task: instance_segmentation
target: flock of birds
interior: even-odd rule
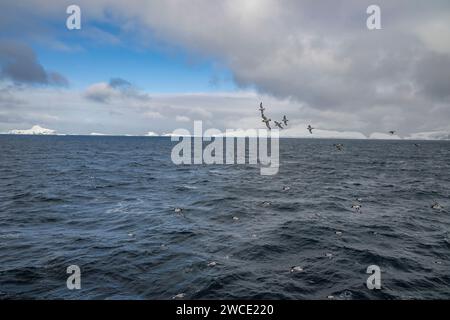
[[[265,109],[261,101],[259,108],[261,115],[262,121],[270,131],[271,129],[270,122],[273,120],[269,118],[264,114]],[[288,126],[289,121],[285,114],[281,120],[282,121],[273,121],[276,127],[283,129]],[[354,211],[360,213],[362,206],[362,198],[357,198],[353,203],[351,207]],[[431,206],[432,209],[439,210],[444,209],[439,203],[435,201]],[[343,151],[345,146],[341,143],[333,144],[333,146],[339,151]],[[175,208],[174,212],[180,215],[183,215],[183,208]],[[312,135],[314,129],[311,125],[307,125],[307,129]],[[285,192],[290,190],[290,187],[284,186],[282,190]],[[266,206],[272,204],[268,201],[264,201],[262,206]],[[388,132],[392,135],[396,133],[395,129]],[[419,147],[419,144],[415,143],[413,144],[417,147]],[[238,220],[238,217],[233,217],[233,220]]]
[[[270,121],[272,121],[271,119],[266,117],[264,113],[265,109],[263,106],[262,102],[261,101],[259,111],[261,112],[262,122],[265,123],[266,127],[270,130],[271,130]],[[288,125],[288,121],[289,121],[286,117],[286,115],[284,115],[282,120],[280,122],[274,120],[274,125],[280,129],[284,129],[283,125],[286,126]]]
[[[259,108],[260,113],[261,112],[262,121],[266,126],[271,131],[270,121],[273,119],[268,118],[264,113],[265,109],[261,101]],[[283,129],[288,126],[288,120],[285,114],[280,122],[274,120],[274,125],[280,129]],[[361,203],[362,199],[356,199],[351,207],[353,209],[357,212],[361,212],[362,205]],[[433,209],[439,210],[444,208],[437,202],[434,202],[431,206],[432,210]],[[343,151],[345,146],[341,143],[333,144],[333,146],[339,151]],[[310,134],[313,134],[314,127],[309,124],[306,129],[308,130]],[[396,132],[395,130],[391,130],[387,132],[393,136]],[[290,188],[286,186],[283,187],[283,191],[288,191]],[[420,144],[414,143],[414,147],[420,147]]]
[[[266,126],[270,131],[271,129],[270,123],[272,120],[264,114],[265,109],[261,101],[259,108],[261,114],[262,121]],[[362,207],[363,198],[356,198],[353,202],[351,208],[357,213],[361,213]],[[281,121],[273,121],[275,125],[278,129],[283,129],[288,126],[289,121],[285,114]],[[304,272],[303,268],[300,266],[293,266],[289,269],[291,273]],[[437,210],[441,210],[445,208],[436,201],[434,201],[430,208]],[[174,208],[174,212],[179,215],[184,216],[183,209],[178,207]],[[344,145],[340,143],[332,145],[339,151],[344,150]],[[270,201],[263,201],[260,206],[267,207],[273,205]],[[183,299],[185,296],[184,292],[180,294],[176,295],[171,299]],[[310,124],[306,127],[310,134],[313,134],[314,129]],[[213,261],[207,264],[208,267],[213,267],[217,265],[217,262]],[[282,191],[286,192],[290,190],[290,186],[283,186]],[[326,253],[325,257],[332,258],[333,254],[331,253]],[[392,135],[396,133],[395,129],[388,132]],[[340,231],[336,231],[336,235],[340,236],[343,233]],[[233,216],[233,221],[238,221],[239,217]],[[419,147],[418,143],[413,144],[417,147]],[[335,298],[332,296],[328,296],[329,299]],[[256,237],[256,235],[252,235],[252,237]]]
[[[267,110],[263,107],[263,103],[261,101],[259,109],[260,113],[261,111],[262,122],[265,123],[266,127],[270,130],[271,130],[270,121],[272,121],[273,120],[265,116],[264,111]],[[286,128],[288,125],[288,120],[285,114],[280,122],[275,120],[273,121],[276,127],[277,127],[280,129],[284,129],[283,124]],[[316,129],[310,125],[309,124],[307,128],[311,135],[314,132],[311,130]],[[394,131],[393,131],[394,133],[396,132]]]
[[[269,123],[273,120],[265,116],[264,111],[267,110],[263,107],[263,103],[261,101],[259,109],[260,113],[261,111],[262,122],[265,123],[266,127],[270,130],[272,129]],[[276,127],[280,129],[283,129],[288,126],[288,121],[289,121],[286,116],[285,114],[280,122],[275,120],[273,121]],[[340,144],[334,144],[337,150],[341,151],[344,149],[344,145],[339,143]],[[308,130],[310,134],[313,134],[313,130],[316,129],[309,124],[306,129]],[[392,134],[392,136],[397,132],[394,130],[390,130],[392,131],[388,131],[391,136]],[[419,145],[417,144],[413,144],[417,147],[419,147]]]

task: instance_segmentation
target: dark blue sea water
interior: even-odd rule
[[[285,139],[280,142],[280,172],[274,176],[260,176],[258,166],[242,165],[208,165],[176,166],[169,160],[173,144],[168,138],[45,136],[0,136],[0,298],[89,299],[169,299],[182,292],[187,299],[230,298],[291,299],[327,299],[331,294],[336,299],[450,299],[450,142],[421,142],[417,148],[412,141],[350,141]],[[374,263],[382,269],[382,290],[368,290],[366,268]],[[81,267],[82,290],[68,290],[66,268],[73,263]],[[359,213],[351,208],[355,198],[361,198],[362,208]],[[341,153],[332,145],[337,142],[346,144]],[[304,272],[290,272],[291,266],[301,266]],[[439,202],[444,209],[431,209],[433,201]],[[174,207],[184,208],[183,215],[174,213]],[[291,190],[283,191],[283,186],[289,186]]]

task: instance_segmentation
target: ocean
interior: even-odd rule
[[[278,175],[262,176],[257,165],[174,165],[170,158],[173,143],[169,138],[155,137],[22,136],[2,135],[0,139],[0,299],[171,299],[176,295],[189,299],[450,299],[450,141],[404,141],[289,139],[280,139],[280,166]],[[68,290],[66,268],[75,264],[81,268],[81,290]],[[381,290],[369,290],[366,285],[370,264],[381,268]],[[340,151],[333,147],[334,143],[344,143],[344,149]],[[352,208],[357,198],[362,207],[359,211]],[[437,201],[443,208],[430,208]],[[184,209],[180,214],[173,211],[176,207]],[[300,266],[302,271],[291,270],[293,266]]]

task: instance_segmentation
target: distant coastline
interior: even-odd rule
[[[385,133],[377,132],[372,133],[368,136],[361,133],[354,134],[353,132],[344,132],[324,130],[316,130],[319,134],[314,136],[299,134],[291,134],[280,131],[280,138],[301,139],[316,139],[347,140],[375,140],[418,141],[450,141],[450,132],[442,131],[412,133],[404,137],[401,137],[397,135],[390,135]],[[93,136],[97,137],[101,136],[122,137],[170,137],[174,136],[179,137],[196,137],[193,135],[179,135],[172,133],[157,134],[156,132],[150,131],[144,134],[113,134],[94,132],[87,134],[60,133],[55,130],[42,127],[39,125],[35,125],[28,129],[16,129],[5,132],[0,132],[0,135],[17,135],[40,136]],[[238,129],[229,137],[249,137],[244,129]]]

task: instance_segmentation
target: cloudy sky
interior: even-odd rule
[[[0,1],[0,132],[16,129],[27,129],[36,124],[62,133],[87,134],[94,132],[109,134],[144,134],[151,131],[163,134],[178,128],[191,128],[194,120],[202,120],[209,128],[263,128],[257,109],[260,101],[264,102],[268,116],[275,120],[286,114],[291,120],[287,134],[294,136],[310,135],[305,129],[308,124],[320,129],[317,133],[322,136],[351,137],[383,137],[390,130],[396,130],[399,137],[450,137],[450,2],[446,0],[423,1],[419,0],[374,1],[356,0],[219,0],[152,0],[144,1],[126,0],[70,1],[26,0],[22,1]],[[81,7],[81,30],[67,30],[66,25],[66,9],[71,3]],[[381,7],[381,30],[368,30],[366,9],[372,3]]]

